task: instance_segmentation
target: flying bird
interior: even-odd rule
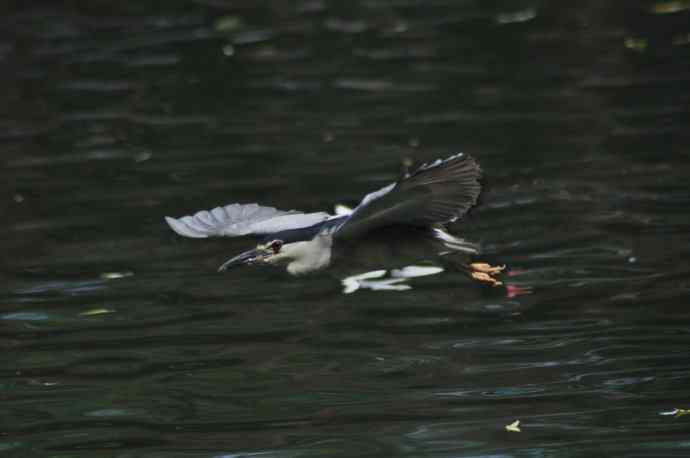
[[[363,267],[390,260],[392,256],[399,260],[405,258],[411,261],[438,260],[445,264],[459,255],[465,255],[463,259],[479,253],[479,245],[452,235],[445,226],[462,218],[477,202],[481,189],[481,168],[471,156],[461,153],[424,164],[415,169],[406,171],[401,179],[366,195],[354,209],[346,214],[331,215],[325,212],[306,213],[294,210],[285,211],[255,203],[243,204],[236,203],[178,218],[166,217],[166,222],[180,236],[195,238],[253,236],[260,238],[260,242],[253,248],[229,259],[218,268],[219,272],[241,265],[283,265],[291,275],[300,275],[324,269],[334,264],[347,263]],[[484,263],[469,263],[456,262],[474,279],[496,286],[502,284],[494,276],[504,269]]]

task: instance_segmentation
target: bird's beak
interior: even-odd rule
[[[230,259],[224,263],[218,268],[218,272],[222,272],[234,267],[245,265],[249,265],[261,260],[263,255],[258,249],[253,249],[242,253]]]

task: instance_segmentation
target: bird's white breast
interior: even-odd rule
[[[281,252],[285,252],[285,254],[294,260],[287,265],[287,271],[293,275],[299,275],[304,274],[324,268],[330,264],[331,258],[332,236],[324,234],[319,234],[311,240],[292,243],[284,246]]]

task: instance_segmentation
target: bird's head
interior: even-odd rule
[[[259,244],[253,249],[244,252],[228,260],[219,267],[218,272],[225,271],[231,268],[244,265],[270,265],[275,264],[284,259],[286,260],[291,259],[286,250],[284,242],[280,239],[274,239],[263,244]]]
[[[327,266],[330,262],[332,238],[328,233],[318,234],[310,238],[296,232],[286,231],[279,237],[272,237],[269,241],[230,259],[220,266],[219,271],[224,271],[236,266],[247,265],[284,265],[289,273],[293,275],[299,275],[317,270]]]

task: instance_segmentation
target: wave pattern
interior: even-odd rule
[[[690,78],[687,1],[481,2],[398,0],[390,2],[240,2],[200,0],[160,8],[147,4],[6,7],[1,21],[0,174],[4,223],[0,229],[0,346],[5,352],[0,368],[0,456],[32,457],[430,456],[687,456],[688,417],[659,415],[688,405],[690,326],[689,150]],[[226,275],[214,273],[221,261],[247,247],[239,240],[196,241],[179,239],[165,227],[162,216],[241,201],[309,211],[326,210],[335,203],[355,204],[361,196],[394,180],[402,158],[426,160],[461,150],[480,160],[487,179],[479,207],[454,228],[466,239],[483,242],[488,260],[508,265],[504,288],[483,288],[450,272],[410,279],[404,288],[345,294],[333,272],[296,279],[250,269]],[[519,418],[520,434],[503,429]]]

